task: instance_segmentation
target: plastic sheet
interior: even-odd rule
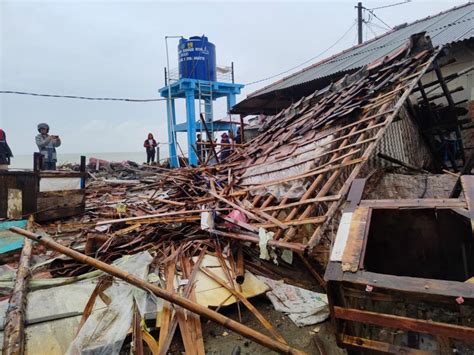
[[[102,310],[94,312],[91,314],[68,349],[67,354],[89,354],[100,355],[119,354],[121,348],[131,326],[133,317],[133,302],[135,301],[141,314],[145,313],[147,293],[123,281],[114,278],[112,286],[105,291],[106,295],[111,298],[112,302],[109,306]],[[116,266],[141,279],[147,279],[149,265],[153,259],[151,255],[147,252],[143,252],[129,257],[122,257],[116,264]]]
[[[273,289],[266,294],[274,306],[275,310],[285,313],[297,326],[301,327],[311,325],[322,322],[329,317],[329,309],[327,295],[286,284],[282,281],[277,281],[261,276],[256,276]]]
[[[41,349],[40,353],[51,355],[61,355],[65,353],[69,345],[76,335],[82,312],[92,292],[96,285],[97,279],[93,279],[72,283],[74,284],[53,287],[45,289],[28,292],[26,306],[26,321],[28,325],[25,330],[26,334],[26,354],[39,354],[38,349]],[[0,303],[0,324],[3,325],[6,312],[9,300],[5,300]],[[99,309],[106,306],[100,301],[95,304],[95,309]],[[3,343],[3,332],[0,332],[0,348]]]

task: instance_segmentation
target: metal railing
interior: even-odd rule
[[[233,83],[233,77],[234,79],[233,71],[233,67],[232,65],[230,66],[217,66],[216,69],[216,81],[220,82]],[[168,75],[171,82],[174,82],[179,80],[179,69],[180,68],[176,67],[170,69]]]

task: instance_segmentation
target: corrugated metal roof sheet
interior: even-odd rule
[[[401,28],[397,28],[381,36],[360,45],[352,48],[304,69],[275,83],[268,86],[249,95],[249,97],[254,97],[277,90],[283,89],[298,85],[334,74],[340,72],[348,71],[359,68],[377,59],[386,55],[407,40],[411,35],[425,31],[431,38],[434,46],[447,44],[463,40],[474,37],[474,3],[468,3],[468,4],[452,9],[440,14],[420,20]]]

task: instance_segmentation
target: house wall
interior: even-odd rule
[[[377,157],[377,153],[382,153],[412,166],[423,168],[429,167],[432,162],[432,157],[424,141],[418,128],[404,107],[402,107],[397,118],[391,124],[378,144],[375,152],[368,162],[368,170],[393,166],[391,162]]]

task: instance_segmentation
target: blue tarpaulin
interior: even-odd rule
[[[23,248],[24,237],[17,234],[9,231],[9,228],[14,227],[25,228],[27,224],[27,220],[20,220],[16,221],[8,221],[0,222],[0,254],[8,252],[14,250]]]

